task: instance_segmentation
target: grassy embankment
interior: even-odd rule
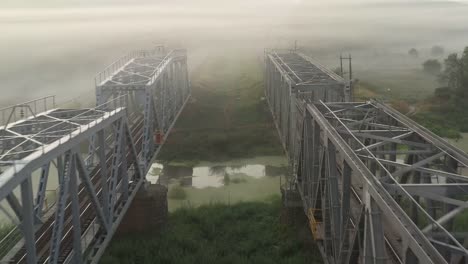
[[[163,149],[159,158],[164,161],[188,161],[193,164],[199,161],[219,161],[250,157],[270,155],[282,155],[282,151],[266,101],[261,99],[264,95],[263,78],[260,62],[256,61],[254,57],[219,57],[208,60],[197,69],[192,75],[192,98],[185,108],[168,140],[167,144]]]
[[[365,97],[371,96],[380,99],[384,99],[393,103],[399,102],[409,104],[415,104],[433,95],[434,91],[437,87],[436,77],[424,73],[421,69],[411,68],[412,69],[390,70],[373,70],[358,72],[357,76],[361,81],[361,86],[357,88],[358,96],[361,95]]]
[[[186,208],[180,209],[170,215],[169,226],[159,234],[136,235],[122,240],[113,241],[105,256],[101,260],[101,264],[138,263],[233,263],[288,263],[292,264],[301,263],[321,263],[320,254],[309,244],[301,241],[311,239],[310,231],[306,230],[305,225],[301,227],[289,227],[280,223],[280,202],[278,198],[268,202],[258,202],[240,203],[232,205],[214,204],[193,208]],[[298,239],[299,235],[303,239]]]

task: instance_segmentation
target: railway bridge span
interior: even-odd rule
[[[282,186],[283,200],[286,206],[300,206],[308,218],[313,236],[326,263],[451,263],[455,264],[468,263],[468,210],[468,155],[384,103],[374,100],[354,103],[350,77],[344,79],[314,62],[304,54],[290,51],[267,50],[265,54],[265,78],[266,96],[291,168],[290,176]]]
[[[145,177],[190,96],[190,88],[187,69],[187,55],[185,50],[167,50],[163,47],[157,47],[151,50],[134,51],[116,61],[96,76],[96,107],[83,109],[57,107],[53,95],[0,110],[3,118],[0,130],[0,209],[18,226],[8,231],[0,242],[1,263],[97,263],[118,227],[137,192],[146,182]],[[46,191],[55,185],[58,190],[51,192]],[[55,202],[50,204],[52,198]]]

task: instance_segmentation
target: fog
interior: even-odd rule
[[[194,1],[184,0],[159,2],[139,1],[137,6],[134,1],[93,1],[89,0],[61,1],[17,1],[3,0],[0,4],[0,76],[1,106],[55,93],[62,102],[75,98],[88,102],[94,101],[94,75],[120,56],[132,49],[149,48],[153,45],[162,43],[172,47],[186,47],[189,51],[192,71],[206,58],[239,53],[261,55],[264,48],[291,48],[297,39],[301,49],[333,68],[340,53],[353,53],[355,66],[363,72],[368,68],[411,67],[420,62],[409,65],[403,56],[411,46],[418,48],[424,56],[434,44],[442,45],[449,51],[459,51],[468,44],[468,5],[460,1],[307,1],[294,0],[224,1]]]

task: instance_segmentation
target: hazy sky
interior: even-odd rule
[[[468,5],[452,4],[447,0],[432,1],[428,0],[0,0],[0,58],[8,63],[0,64],[0,91],[12,91],[0,97],[0,105],[30,99],[48,94],[56,94],[60,99],[85,95],[92,99],[94,92],[93,76],[105,66],[129,50],[148,47],[154,44],[164,43],[170,46],[189,48],[191,68],[202,62],[206,54],[221,54],[237,52],[256,52],[263,54],[263,48],[290,48],[296,40],[320,61],[330,62],[329,66],[334,67],[339,54],[353,53],[356,68],[375,68],[380,65],[391,67],[387,57],[394,58],[406,53],[409,48],[418,48],[422,54],[429,54],[430,47],[436,44],[444,46],[447,52],[459,51],[468,44]]]
[[[99,6],[137,5],[146,4],[153,5],[157,5],[170,3],[173,4],[194,3],[194,0],[173,0],[169,1],[165,0],[69,0],[65,1],[61,0],[43,0],[39,1],[35,0],[0,0],[0,6],[5,7],[61,7],[80,6],[84,7]],[[364,3],[380,3],[397,2],[409,4],[413,4],[423,2],[463,2],[468,3],[468,0],[323,0],[319,1],[315,0],[314,1],[306,0],[256,0],[252,1],[244,0],[196,0],[197,5],[198,4],[208,3],[216,5],[229,3],[230,4],[245,2],[254,3],[278,3],[287,4],[310,3],[328,5],[332,3],[345,3],[349,4],[351,3],[355,4]]]

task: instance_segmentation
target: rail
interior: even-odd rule
[[[22,238],[22,233],[20,227],[16,225],[5,235],[4,235],[0,241],[0,259],[0,263],[4,263],[1,259],[5,257],[21,240]],[[50,210],[55,207],[58,191],[58,187],[54,190],[46,191],[49,193],[54,193],[52,202],[49,202],[50,200],[46,198],[45,203],[45,209],[43,210],[43,214],[46,214],[52,211]]]

